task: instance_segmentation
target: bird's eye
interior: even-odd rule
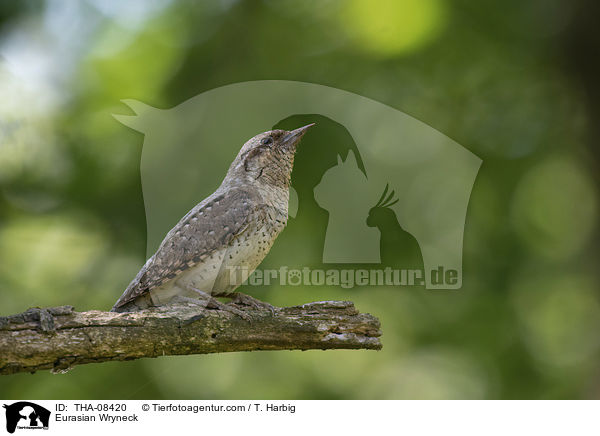
[[[272,137],[269,136],[261,140],[261,144],[264,145],[268,145],[272,143],[273,141]]]

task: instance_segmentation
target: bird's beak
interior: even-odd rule
[[[287,147],[292,146],[297,144],[304,135],[309,128],[315,125],[315,123],[312,123],[305,126],[296,129],[289,132],[282,140],[282,145]]]

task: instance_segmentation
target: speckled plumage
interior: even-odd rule
[[[166,304],[175,296],[194,296],[196,290],[213,295],[232,291],[240,285],[239,280],[232,280],[231,267],[242,267],[251,273],[264,258],[278,235],[286,225],[289,194],[289,183],[296,147],[309,125],[291,132],[279,130],[262,133],[246,142],[236,157],[220,187],[214,193],[190,210],[166,236],[157,251],[145,264],[113,307],[113,311],[133,310],[150,306]]]

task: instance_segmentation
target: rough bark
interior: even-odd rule
[[[241,351],[270,350],[347,349],[381,349],[379,320],[369,314],[360,314],[350,301],[326,301],[310,303],[296,307],[275,308],[273,312],[265,308],[240,307],[252,320],[246,320],[228,311],[206,309],[192,305],[170,306],[129,313],[118,313],[98,311],[75,312],[72,305],[42,309],[32,308],[23,313],[0,318],[0,374],[10,374],[50,369],[55,372],[63,372],[76,365],[109,361],[129,360],[147,357]]]

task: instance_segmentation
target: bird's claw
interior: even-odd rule
[[[207,309],[214,309],[228,312],[240,317],[246,321],[251,321],[251,316],[247,313],[239,309],[227,304],[221,302],[212,296],[208,301],[208,303],[206,306]]]
[[[266,309],[270,311],[272,316],[276,315],[275,314],[275,307],[268,303],[257,299],[253,297],[239,292],[235,292],[227,297],[231,298],[231,303],[236,304],[247,306],[251,307],[258,310],[262,310]]]
[[[180,296],[176,296],[171,301],[175,304],[182,302],[199,306],[209,310],[219,310],[231,313],[238,316],[246,321],[251,321],[251,316],[241,310],[221,302],[215,298],[212,297],[208,299],[199,299],[188,297]]]
[[[236,308],[230,305],[223,304],[225,305],[222,306],[224,306],[222,310],[227,311],[233,314],[238,316],[244,320],[249,322],[253,319],[252,318],[249,314],[242,310]]]

